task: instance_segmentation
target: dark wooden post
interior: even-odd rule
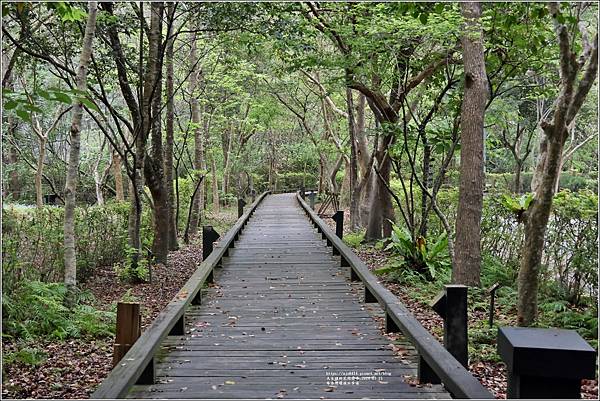
[[[498,353],[507,365],[508,375],[507,398],[554,399],[552,398],[575,399],[581,398],[581,379],[594,379],[596,371],[596,352],[576,331],[572,330],[517,327],[503,327],[498,330],[497,345]]]
[[[113,367],[117,365],[118,363],[141,335],[141,323],[140,304],[138,303],[118,302],[117,307],[116,336],[113,351]]]
[[[494,317],[495,309],[495,294],[500,285],[499,283],[494,283],[491,287],[487,289],[487,291],[490,295],[490,299],[489,320],[489,327],[492,328],[493,326]]]
[[[300,194],[303,200],[305,200],[305,188],[303,185],[300,189]]]
[[[211,225],[206,225],[208,226],[203,226],[202,230],[203,246],[203,260],[206,260],[213,250],[214,242],[220,238],[220,234],[214,230]]]
[[[434,300],[431,305],[434,310],[444,319],[444,347],[466,368],[468,368],[468,329],[467,306],[467,291],[468,287],[463,285],[446,285],[444,291],[439,294]]]
[[[336,236],[341,239],[343,238],[344,218],[344,211],[342,210],[338,210],[332,217],[334,220],[336,224]]]
[[[314,191],[311,191],[308,195],[310,203],[310,208],[314,210],[315,206],[315,202],[316,194]]]
[[[246,204],[245,200],[242,198],[238,198],[238,218],[240,218],[243,214],[243,209]]]

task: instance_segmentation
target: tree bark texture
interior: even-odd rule
[[[190,64],[191,73],[188,82],[188,86],[190,94],[191,114],[191,120],[193,128],[195,148],[194,157],[194,170],[201,170],[203,151],[203,138],[201,126],[201,119],[200,110],[197,93],[201,71],[197,69],[198,64],[197,49],[197,34],[192,32],[190,46]],[[189,234],[194,236],[197,232],[199,223],[201,219],[203,196],[202,187],[196,193],[192,202],[192,209],[190,219]]]
[[[547,5],[553,18],[559,49],[560,92],[555,105],[551,120],[543,119],[541,125],[544,134],[540,147],[541,151],[536,168],[536,182],[532,184],[534,191],[534,198],[524,215],[525,225],[525,235],[518,279],[517,324],[521,326],[528,326],[534,323],[537,317],[537,299],[539,278],[546,230],[551,210],[553,198],[560,170],[561,160],[569,126],[574,120],[596,79],[598,70],[598,35],[597,31],[592,42],[588,42],[584,36],[584,49],[589,50],[578,57],[573,48],[573,41],[564,23],[559,22],[558,16],[560,12],[559,3],[552,2]],[[577,74],[586,66],[580,80]]]
[[[83,107],[81,100],[74,100],[72,120],[70,131],[70,139],[69,160],[66,179],[65,192],[64,242],[65,284],[67,288],[66,305],[70,307],[74,306],[74,294],[77,282],[76,266],[75,231],[75,216],[76,196],[80,150],[80,136]],[[77,90],[86,91],[86,85],[87,71],[92,52],[92,46],[96,28],[97,2],[93,1],[88,3],[88,14],[76,78]]]
[[[167,194],[167,198],[169,241],[169,250],[174,250],[178,249],[177,236],[177,231],[175,221],[175,199],[173,181],[173,161],[174,127],[174,81],[173,55],[174,37],[168,40],[165,57],[166,71],[166,139],[164,151],[164,161],[165,183]],[[168,3],[168,14],[172,17],[174,5],[173,3]]]
[[[483,165],[483,134],[485,106],[488,98],[488,87],[485,66],[482,30],[479,20],[481,16],[481,4],[477,2],[466,2],[461,4],[461,11],[465,21],[465,32],[461,39],[463,51],[463,61],[465,73],[464,92],[464,98],[461,111],[461,146],[459,196],[459,201],[456,224],[456,237],[452,276],[452,283],[473,286],[480,286],[481,244],[480,231],[483,200],[484,174]]]

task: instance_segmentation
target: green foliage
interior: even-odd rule
[[[448,240],[445,233],[441,234],[432,245],[428,246],[426,239],[420,236],[413,240],[411,234],[405,229],[393,224],[393,229],[390,243],[386,246],[385,250],[390,250],[395,254],[401,257],[402,262],[393,264],[377,270],[376,273],[381,274],[389,273],[395,270],[407,267],[413,268],[418,272],[424,273],[429,279],[434,279],[438,271],[446,269],[450,266],[448,251]]]
[[[517,221],[522,222],[523,214],[526,212],[534,198],[534,193],[527,193],[517,198],[507,194],[503,194],[501,200],[501,204],[505,207],[510,211],[516,215]]]
[[[9,352],[4,354],[3,359],[4,365],[10,365],[17,362],[27,365],[36,366],[40,365],[47,359],[47,354],[37,348],[28,346],[25,346],[14,352]]]
[[[61,103],[69,106],[73,103],[74,99],[93,110],[100,111],[87,93],[76,89],[66,90],[58,88],[37,88],[31,93],[27,94],[24,92],[15,92],[8,89],[3,89],[3,106],[4,110],[15,113],[17,117],[26,122],[31,122],[31,113],[35,113],[44,114],[48,110],[53,107],[59,106]]]
[[[343,240],[346,244],[347,245],[352,248],[358,248],[364,239],[365,233],[365,231],[361,231],[359,232],[349,233],[344,235]]]
[[[148,280],[150,271],[149,268],[149,263],[148,259],[138,254],[137,249],[127,246],[125,248],[125,257],[122,263],[117,263],[113,266],[119,280],[126,282],[144,282]]]
[[[2,242],[3,261],[2,266],[4,292],[10,292],[23,280],[50,282],[62,281],[64,275],[63,252],[63,233],[64,211],[63,207],[46,206],[39,208],[5,204],[3,209]],[[96,267],[113,265],[124,258],[128,235],[127,228],[129,209],[129,203],[110,202],[102,206],[89,206],[75,208],[75,228],[78,280],[84,280],[90,276]],[[149,210],[143,216],[142,238],[146,244],[151,230]]]
[[[47,3],[47,7],[50,8],[55,9],[57,13],[61,18],[62,22],[80,22],[85,20],[87,15],[86,12],[77,7],[74,6],[67,2],[55,2],[53,3]]]
[[[10,295],[4,294],[2,302],[4,316],[3,323],[3,336],[9,336],[15,338],[28,340],[41,337],[61,340],[85,336],[108,336],[114,334],[115,313],[100,311],[83,301],[90,298],[89,294],[80,293],[73,309],[66,308],[63,303],[66,292],[66,286],[61,283],[44,283],[37,281],[23,281]]]

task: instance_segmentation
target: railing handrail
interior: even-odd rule
[[[488,390],[451,354],[420,323],[397,297],[381,284],[361,259],[357,257],[354,253],[307,204],[297,193],[296,199],[319,230],[337,250],[341,256],[361,280],[396,325],[415,347],[420,355],[455,398],[495,399],[492,393]]]
[[[146,330],[142,334],[91,396],[95,399],[109,399],[123,398],[140,377],[160,347],[161,343],[178,321],[184,314],[185,310],[201,289],[205,281],[224,255],[227,250],[234,242],[237,236],[258,205],[270,191],[265,191],[255,200],[227,233],[222,238],[209,256],[198,267],[186,283]]]

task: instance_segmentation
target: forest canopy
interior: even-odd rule
[[[264,191],[294,192],[301,189],[318,191],[317,204],[331,202],[348,215],[346,242],[384,249],[387,261],[378,271],[393,282],[456,283],[482,288],[500,281],[506,288],[512,322],[521,325],[562,325],[544,316],[549,304],[584,315],[578,329],[597,330],[598,10],[596,2],[556,3],[257,2],[253,3],[153,2],[2,2],[2,131],[3,289],[15,301],[30,282],[65,283],[64,302],[67,308],[77,308],[77,288],[103,266],[115,267],[121,280],[137,283],[151,280],[152,265],[167,265],[169,253],[192,241],[216,213],[234,208],[238,199],[251,200]],[[24,335],[23,329],[13,328],[12,336]]]

